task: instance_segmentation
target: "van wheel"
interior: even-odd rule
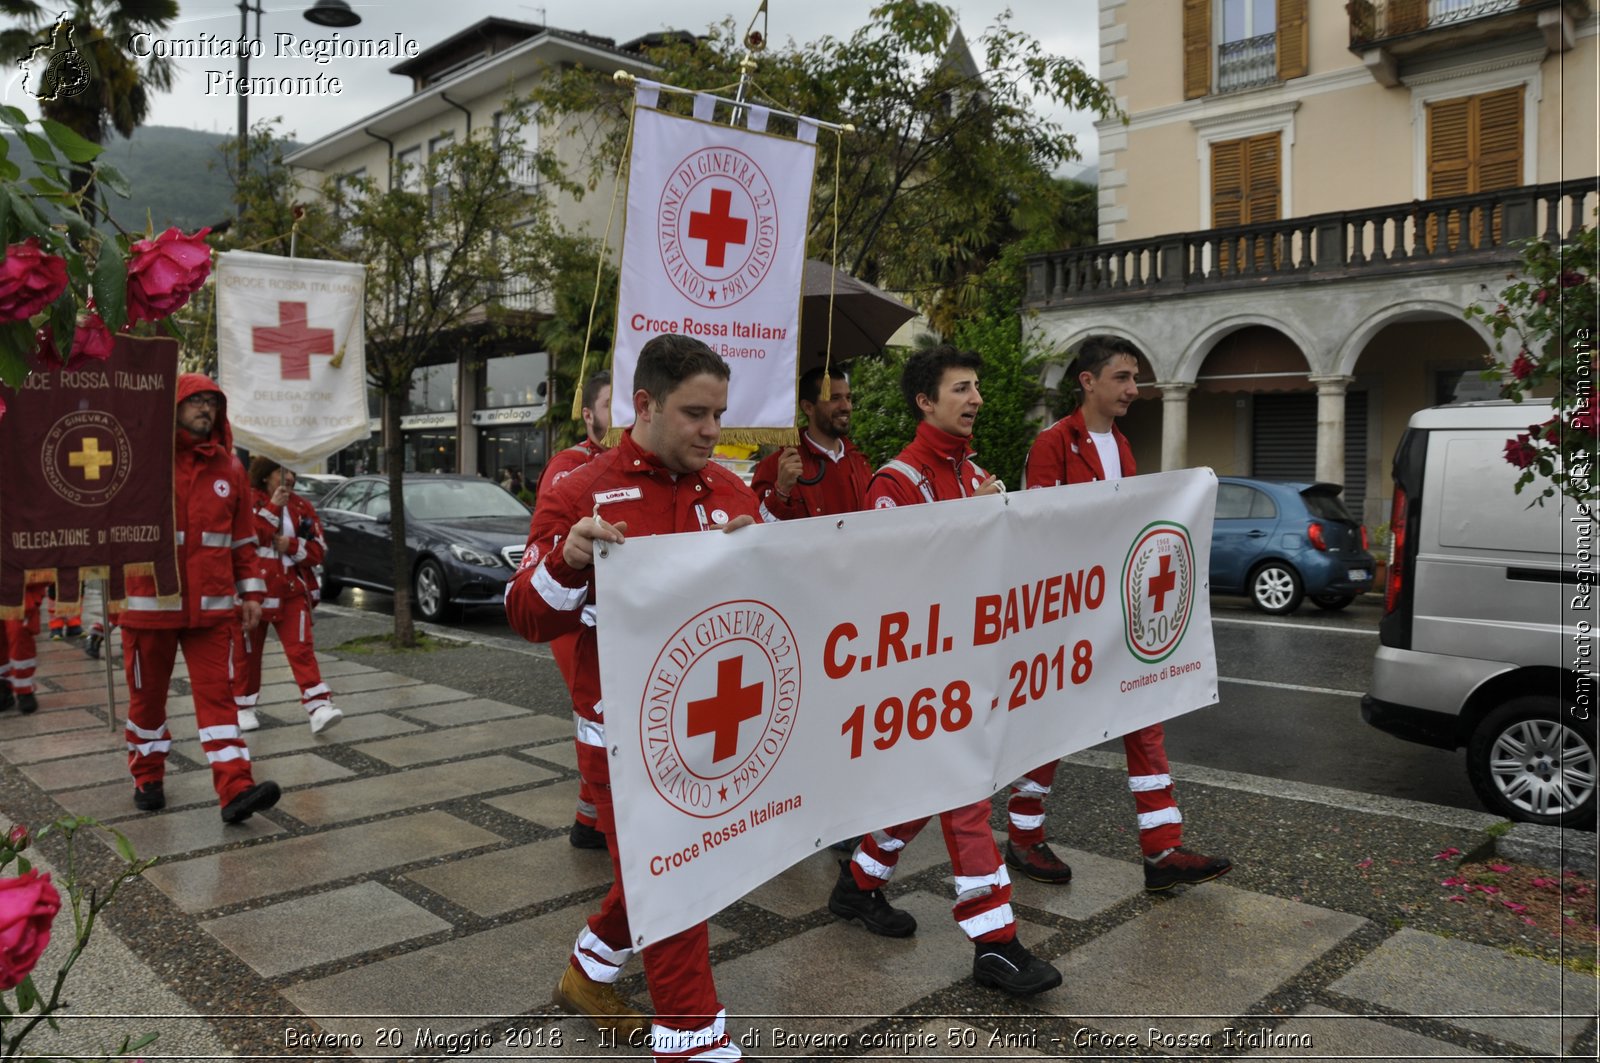
[[[1467,754],[1468,778],[1479,797],[1490,810],[1511,819],[1541,825],[1578,825],[1593,822],[1596,812],[1596,730],[1594,720],[1576,721],[1562,700],[1552,696],[1522,696],[1503,703],[1480,722],[1469,740]]]
[[[1328,611],[1339,611],[1350,605],[1354,600],[1354,596],[1346,595],[1312,595],[1311,600],[1318,608]]]
[[[1303,587],[1297,572],[1290,566],[1281,562],[1272,561],[1265,563],[1254,571],[1249,582],[1251,600],[1258,609],[1269,614],[1282,615],[1293,613],[1303,601]]]
[[[327,602],[336,601],[343,592],[344,585],[340,582],[324,575],[320,584],[320,600]]]

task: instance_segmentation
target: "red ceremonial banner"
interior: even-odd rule
[[[57,602],[69,605],[79,602],[82,580],[109,579],[108,611],[121,612],[126,597],[125,580],[131,571],[153,574],[160,598],[174,598],[182,592],[174,533],[173,480],[178,343],[170,338],[139,338],[117,335],[109,359],[69,371],[60,367],[30,373],[18,389],[0,385],[7,409],[0,426],[0,619],[20,619],[27,585],[55,583]]]

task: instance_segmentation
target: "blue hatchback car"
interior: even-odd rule
[[[1276,481],[1219,476],[1216,516],[1210,555],[1212,592],[1247,595],[1261,611],[1280,615],[1294,612],[1306,596],[1322,609],[1341,610],[1372,586],[1375,560],[1369,552],[1366,529],[1352,517],[1339,497],[1343,488],[1338,484]]]

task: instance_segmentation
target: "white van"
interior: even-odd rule
[[[1403,738],[1449,749],[1466,748],[1468,778],[1486,807],[1511,819],[1549,825],[1586,826],[1596,817],[1596,770],[1594,554],[1595,509],[1557,497],[1535,504],[1538,482],[1517,495],[1512,487],[1521,473],[1504,459],[1506,442],[1553,416],[1549,403],[1483,402],[1432,408],[1414,414],[1395,455],[1389,574],[1371,691],[1363,698],[1362,714],[1367,723]]]

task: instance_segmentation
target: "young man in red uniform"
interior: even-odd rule
[[[820,398],[824,370],[819,367],[805,373],[798,384],[799,406],[808,423],[798,447],[785,447],[764,458],[754,470],[751,486],[761,504],[761,517],[769,521],[854,512],[865,508],[866,489],[872,474],[870,463],[848,440],[853,410],[849,380],[842,368],[830,370],[830,397],[825,401]]]
[[[16,706],[21,714],[31,714],[37,711],[38,705],[35,689],[35,674],[37,666],[37,637],[40,626],[40,610],[48,587],[42,583],[25,587],[24,614],[21,619],[0,621],[0,711]]]
[[[552,1001],[626,1037],[644,1028],[643,1019],[612,988],[632,950],[615,833],[597,648],[593,559],[597,543],[622,542],[624,536],[739,528],[754,522],[758,503],[736,475],[711,461],[727,399],[729,366],[700,340],[671,334],[654,337],[641,350],[633,382],[634,423],[617,445],[554,485],[538,504],[521,568],[507,587],[506,608],[510,624],[531,641],[549,641],[575,632],[575,669],[571,679],[579,770],[594,795],[598,821],[612,858],[614,880],[606,897],[580,934]],[[711,971],[705,922],[644,947],[641,954],[655,1012],[650,1040],[656,1060],[730,1061],[742,1058],[739,1047],[727,1037],[725,1012],[718,999]]]
[[[976,415],[983,403],[978,384],[979,355],[943,345],[911,355],[902,374],[902,393],[920,419],[913,441],[873,477],[868,492],[868,506],[884,508],[1000,493],[1004,485],[971,460],[971,438]],[[991,804],[988,798],[939,814],[955,877],[956,902],[952,911],[958,925],[975,945],[973,976],[977,982],[1019,997],[1038,993],[1061,984],[1058,969],[1031,954],[1016,937],[1009,878],[989,827]],[[890,906],[880,890],[893,873],[903,848],[929,823],[929,816],[864,835],[850,862],[841,862],[840,875],[827,904],[841,919],[859,919],[869,931],[891,937],[909,936],[917,929],[913,915]]]
[[[260,571],[266,586],[261,618],[274,627],[302,696],[302,706],[315,736],[340,722],[344,714],[332,704],[330,690],[321,676],[312,639],[312,613],[319,584],[314,568],[324,560],[326,546],[322,526],[312,504],[293,490],[295,474],[267,457],[254,457],[248,470]],[[243,670],[235,674],[239,727],[243,732],[258,729],[259,721],[255,711],[259,695],[266,626],[242,634]]]
[[[265,586],[259,574],[249,488],[243,467],[234,455],[225,399],[217,384],[204,375],[190,373],[178,377],[174,469],[174,525],[180,563],[181,593],[160,597],[152,574],[129,574],[126,607],[117,621],[122,627],[124,663],[130,697],[126,731],[135,807],[148,812],[164,808],[164,765],[171,743],[166,710],[169,680],[180,645],[187,664],[200,742],[208,760],[225,823],[239,822],[276,804],[281,790],[273,781],[253,781],[248,750],[240,734],[230,680],[241,619],[236,619],[235,596],[244,599],[240,611],[245,629],[259,627]]]
[[[555,455],[542,472],[536,502],[537,506],[553,486],[606,451],[604,439],[611,426],[612,385],[610,373],[602,370],[591,375],[585,382],[581,404],[581,413],[586,429],[585,439]],[[569,831],[569,844],[579,849],[605,849],[605,835],[597,828],[594,796],[587,782],[580,776],[579,795],[573,824]],[[551,649],[570,694],[574,689],[576,632],[551,641]]]
[[[1079,409],[1038,434],[1025,465],[1025,487],[1036,488],[1113,479],[1136,474],[1136,466],[1127,440],[1114,423],[1138,396],[1136,350],[1125,341],[1111,338],[1086,341],[1076,360],[1082,399]],[[1124,735],[1130,788],[1135,798],[1147,890],[1160,891],[1178,884],[1202,883],[1226,873],[1232,866],[1229,858],[1209,856],[1182,849],[1182,815],[1176,807],[1161,723]],[[1006,849],[1007,863],[1034,880],[1061,884],[1071,879],[1071,868],[1056,856],[1044,839],[1044,799],[1050,792],[1058,761],[1052,761],[1015,781],[1008,803],[1009,837]]]

